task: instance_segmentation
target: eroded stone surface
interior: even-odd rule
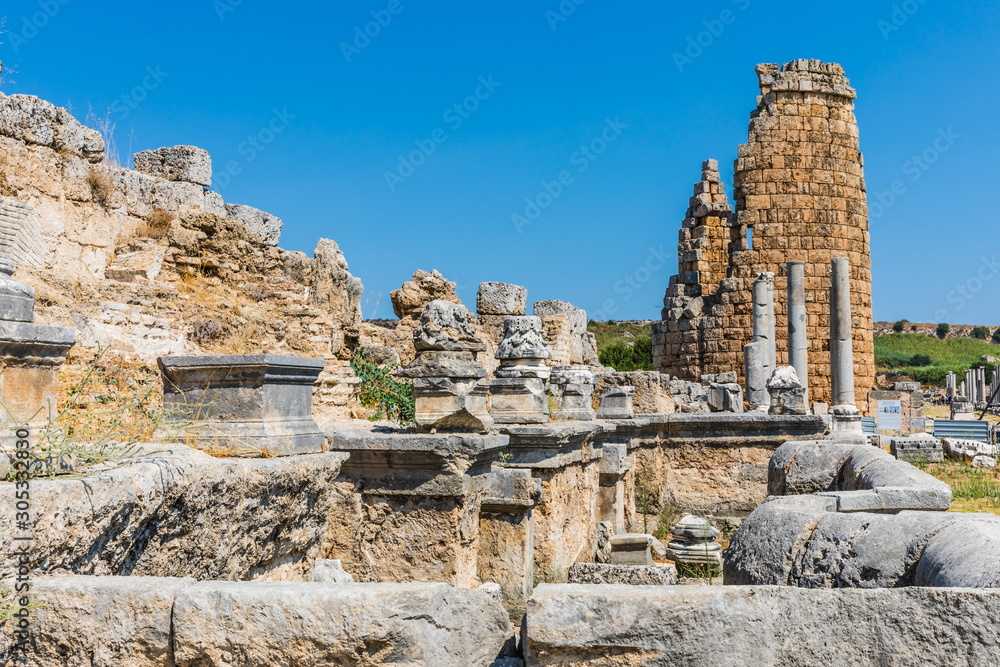
[[[653,587],[559,585],[544,584],[536,590],[527,607],[526,664],[530,667],[565,665],[636,667],[687,665],[734,665],[747,666],[826,665],[832,667],[856,667],[882,665],[936,665],[985,667],[994,664],[1000,645],[995,626],[1000,620],[1000,591],[988,590],[911,588],[868,590],[815,590],[762,586],[701,586]]]
[[[334,664],[357,665],[410,665],[426,667],[468,667],[488,664],[500,655],[507,640],[514,633],[506,612],[490,595],[476,590],[452,588],[443,584],[363,584],[279,583],[203,582],[184,589],[177,597],[174,612],[175,636],[175,659],[179,665],[263,667],[290,663],[304,667]]]

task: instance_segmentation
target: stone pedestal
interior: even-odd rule
[[[952,398],[950,406],[951,420],[971,420],[975,418],[974,407],[971,401],[965,395],[957,395]]]
[[[551,372],[545,361],[553,354],[541,337],[542,322],[538,316],[509,316],[504,321],[504,338],[499,345],[495,357],[502,363],[496,372],[497,378],[491,383],[492,404],[491,415],[496,423],[517,424],[545,423],[550,419],[545,384]]]
[[[549,421],[548,402],[544,380],[536,378],[496,378],[490,384],[490,414],[495,424],[528,424],[545,423]]]
[[[9,260],[0,260],[0,424],[3,428],[0,437],[0,449],[12,451],[16,439],[14,431],[21,426],[27,426],[32,443],[39,432],[47,427],[57,414],[58,382],[58,371],[68,352],[76,342],[76,329],[33,323],[35,293],[33,288],[12,278],[14,266]],[[0,467],[5,468],[7,459],[0,456]]]
[[[552,417],[557,420],[575,420],[590,421],[596,418],[592,405],[592,400],[595,384],[595,375],[585,366],[555,366],[549,379],[549,392],[554,402]]]
[[[635,416],[633,403],[634,386],[616,386],[607,388],[601,397],[598,411],[596,415],[597,419],[631,419]]]
[[[793,367],[789,366],[782,366],[777,368],[767,382],[767,387],[770,398],[769,414],[776,415],[804,415],[809,413],[806,401],[806,390],[802,385]]]
[[[470,315],[463,305],[436,299],[425,306],[421,316],[421,325],[415,329],[413,335],[416,357],[410,365],[396,372],[399,376],[413,379],[416,425],[422,431],[480,432],[489,430],[494,423],[489,413],[489,383],[485,380],[486,370],[475,360],[475,353],[485,350],[485,342],[478,338],[470,320]]]
[[[541,497],[541,482],[533,478],[530,470],[506,468],[489,473],[485,486],[480,517],[477,575],[480,580],[495,582],[500,585],[509,607],[518,608],[532,594],[534,569],[534,523],[533,510]]]
[[[705,519],[689,515],[682,518],[671,530],[672,538],[667,547],[667,556],[675,561],[679,576],[706,578],[716,576],[722,572],[722,547],[716,540],[721,531],[712,526]]]
[[[652,535],[633,533],[627,533],[613,536],[610,541],[611,545],[611,564],[618,565],[639,565],[650,566],[654,564],[651,551],[654,539]]]
[[[323,360],[279,355],[210,355],[206,356],[166,356],[158,359],[164,386],[163,401],[168,420],[157,432],[156,437],[173,439],[200,449],[216,450],[220,453],[239,456],[283,456],[323,451],[324,435],[312,417],[312,388],[324,367]]]

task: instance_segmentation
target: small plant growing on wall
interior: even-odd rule
[[[359,387],[358,399],[362,406],[376,410],[371,420],[387,419],[399,422],[403,427],[415,424],[415,410],[411,381],[395,377],[393,371],[399,365],[391,364],[376,364],[364,348],[359,348],[350,362],[355,373],[361,380]]]

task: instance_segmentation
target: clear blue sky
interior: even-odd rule
[[[1000,2],[925,0],[818,3],[721,0],[699,3],[548,0],[494,2],[391,0],[321,3],[184,0],[168,3],[68,0],[5,1],[8,32],[0,56],[13,71],[2,90],[35,94],[84,116],[112,109],[121,154],[164,145],[195,144],[212,152],[217,180],[235,162],[222,191],[227,201],[254,205],[285,219],[282,247],[310,252],[320,236],[337,240],[366,289],[365,317],[392,317],[388,294],[418,269],[437,269],[460,285],[460,296],[472,306],[478,282],[494,279],[528,286],[530,300],[564,298],[594,313],[613,301],[609,319],[657,318],[665,285],[676,267],[677,230],[703,158],[719,158],[728,189],[735,155],[757,95],[754,64],[812,58],[843,63],[860,96],[857,106],[870,200],[896,186],[895,201],[872,219],[876,319],[1000,324],[1000,227],[993,195],[1000,131]],[[560,192],[531,224],[516,228],[511,219],[546,190]],[[435,148],[411,173],[399,160],[419,148]],[[609,140],[601,154],[578,151],[603,135]],[[677,62],[691,39],[702,43],[689,62]],[[354,38],[374,16],[387,25],[370,25],[370,41]],[[926,150],[935,161],[922,167],[911,161]],[[564,170],[573,180],[552,186]]]

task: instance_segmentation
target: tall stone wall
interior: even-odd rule
[[[664,302],[663,321],[654,325],[654,364],[659,371],[683,378],[735,370],[742,375],[742,348],[752,337],[751,283],[759,272],[772,272],[775,276],[778,364],[788,364],[786,333],[785,264],[790,261],[805,261],[811,397],[819,401],[830,400],[829,339],[829,268],[832,257],[849,257],[851,266],[856,381],[858,395],[866,395],[874,383],[874,368],[870,244],[863,167],[853,100],[857,97],[840,65],[802,59],[781,66],[766,63],[757,67],[761,95],[749,124],[749,141],[739,147],[734,176],[735,213],[723,222],[721,209],[715,219],[698,206],[718,203],[698,200],[712,174],[709,160],[684,223],[679,250],[680,274],[672,278]],[[725,226],[729,226],[726,277],[720,280],[716,266]]]

